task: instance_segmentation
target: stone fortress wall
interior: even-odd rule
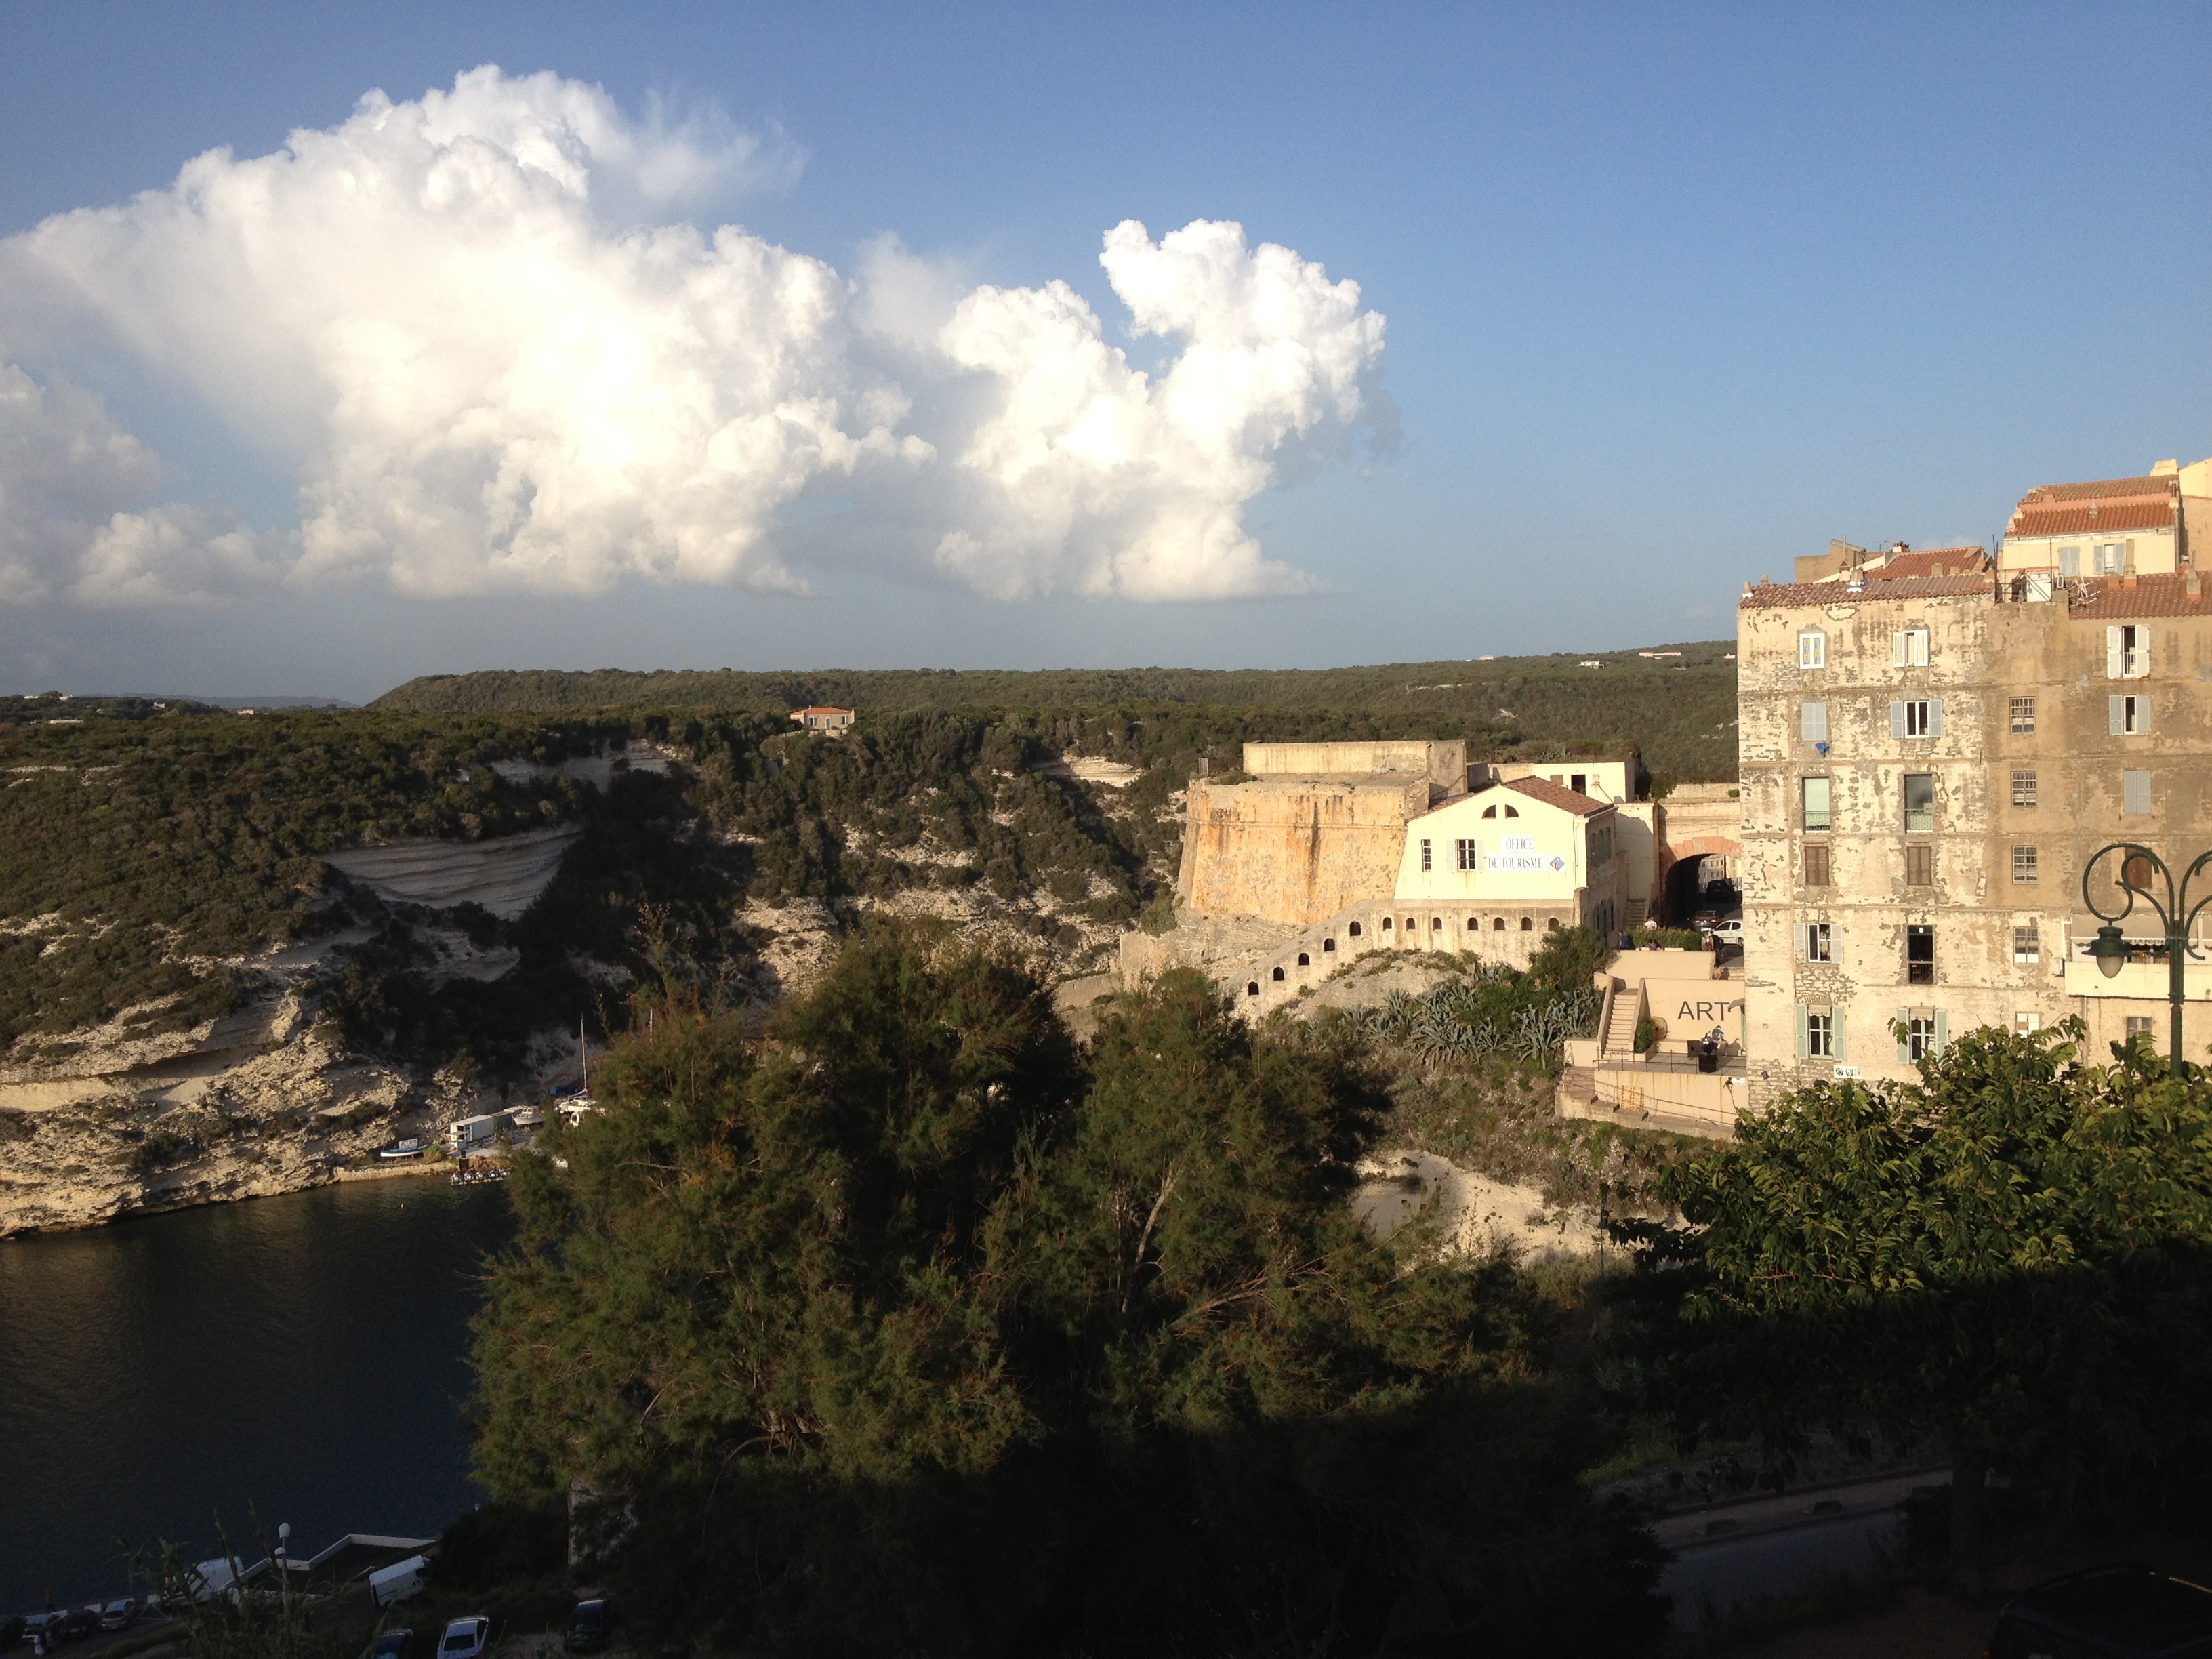
[[[1394,890],[1409,819],[1468,788],[1464,742],[1248,744],[1243,760],[1252,781],[1230,783],[1196,780],[1190,785],[1177,896],[1185,909],[1201,916],[1245,915],[1303,928],[1325,921],[1355,902]]]

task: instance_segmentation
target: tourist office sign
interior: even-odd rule
[[[1528,873],[1557,872],[1565,870],[1567,861],[1557,854],[1547,856],[1536,851],[1534,836],[1504,836],[1500,842],[1500,851],[1486,857],[1485,868],[1488,873]]]

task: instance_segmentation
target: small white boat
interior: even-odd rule
[[[378,1154],[380,1159],[390,1161],[407,1160],[420,1158],[426,1151],[426,1144],[422,1139],[407,1139],[400,1140],[394,1145],[380,1148]]]

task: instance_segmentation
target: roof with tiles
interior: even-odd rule
[[[2024,509],[2036,505],[2120,499],[2129,497],[2171,497],[2179,495],[2179,484],[2178,474],[2154,474],[2127,478],[2039,486],[2026,494],[2019,506]]]
[[[1739,602],[1741,608],[1784,608],[1884,600],[1992,593],[1992,580],[1985,574],[1876,580],[1871,571],[1863,586],[1855,586],[1838,579],[1820,582],[1747,586]]]
[[[1610,803],[1595,800],[1586,795],[1543,779],[1524,778],[1506,782],[1502,787],[1542,803],[1583,816],[1589,816],[1607,809]]]
[[[1880,565],[1866,567],[1862,574],[1869,583],[1940,575],[1956,575],[1989,570],[1993,564],[1979,544],[1963,544],[1944,548],[1911,550],[1891,555]]]
[[[1456,808],[1464,808],[1469,802],[1489,799],[1503,791],[1510,791],[1532,800],[1585,817],[1612,809],[1613,803],[1597,799],[1543,779],[1526,778],[1495,785],[1454,799],[1431,808],[1428,813],[1415,815],[1416,818]]]
[[[2167,617],[2212,616],[2212,594],[2202,591],[2192,595],[2186,590],[2191,572],[2138,575],[2130,586],[2124,579],[2084,582],[2087,595],[2069,605],[2070,620],[2100,622]]]
[[[2016,512],[2007,531],[2007,538],[2073,536],[2089,538],[2103,534],[2133,531],[2172,529],[2177,521],[2179,498],[2162,500],[2142,500],[2039,507],[2023,507]]]

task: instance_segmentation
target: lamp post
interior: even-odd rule
[[[2195,878],[2212,862],[2212,851],[2200,855],[2182,876],[2178,896],[2172,872],[2153,850],[2136,842],[2110,843],[2092,855],[2085,866],[2081,885],[2085,904],[2105,925],[2100,928],[2089,951],[2105,978],[2114,978],[2125,962],[2130,950],[2118,923],[2131,913],[2137,897],[2146,900],[2165,926],[2169,956],[2171,1021],[2170,1070],[2177,1080],[2186,1076],[2184,1055],[2185,957],[2199,954],[2188,945],[2189,932],[2198,914],[2212,902],[2212,893],[2189,905],[2190,888]],[[2113,852],[2124,854],[2118,884],[2128,899],[2117,913],[2104,912],[2092,894],[2091,879],[2099,861]],[[2152,890],[2151,883],[2157,876],[2164,878],[2165,902]]]

